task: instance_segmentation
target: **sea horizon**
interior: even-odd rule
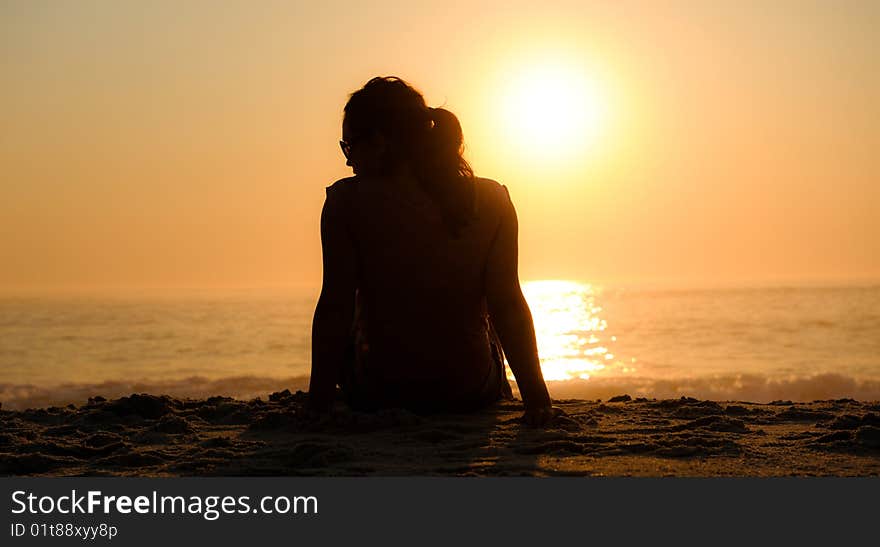
[[[715,280],[677,278],[671,279],[602,280],[571,276],[553,277],[520,277],[521,284],[537,281],[567,281],[586,284],[602,289],[692,291],[711,290],[730,290],[808,288],[867,288],[880,287],[880,277],[870,276],[839,278],[834,277],[729,279]],[[43,285],[0,285],[0,298],[14,297],[19,295],[30,296],[76,294],[104,294],[171,293],[229,291],[280,291],[320,293],[320,282],[283,284],[271,283],[232,284],[117,284]]]
[[[880,284],[776,286],[675,287],[604,285],[562,280],[534,280],[521,283],[533,312],[543,368],[553,397],[593,399],[625,394],[635,397],[688,397],[759,402],[848,398],[880,400]],[[312,286],[240,287],[153,288],[0,295],[0,401],[6,409],[84,403],[91,396],[115,397],[140,392],[186,397],[231,396],[239,398],[265,397],[273,391],[307,389],[309,373],[311,321],[319,289]]]

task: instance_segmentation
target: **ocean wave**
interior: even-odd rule
[[[91,397],[100,396],[110,399],[130,395],[134,393],[146,393],[158,395],[168,395],[179,398],[205,398],[213,396],[227,396],[242,399],[251,399],[257,397],[265,397],[270,393],[286,389],[293,391],[308,389],[309,376],[303,376],[280,378],[249,376],[237,376],[213,379],[197,376],[177,380],[157,381],[150,380],[126,381],[115,380],[96,383],[64,383],[52,386],[38,386],[31,384],[0,383],[0,401],[3,409],[16,410],[54,406],[65,406],[69,404],[82,405]]]
[[[677,398],[684,396],[717,401],[737,401],[763,403],[781,400],[800,402],[847,398],[872,401],[880,399],[880,379],[861,379],[835,373],[824,373],[808,376],[789,378],[776,378],[759,374],[746,374],[681,378],[595,377],[588,380],[571,380],[547,383],[553,398],[603,399],[622,394],[633,396],[662,399]]]
[[[783,400],[797,402],[849,398],[865,401],[880,401],[880,379],[861,379],[834,373],[783,379],[754,374],[683,378],[597,377],[586,380],[551,381],[547,383],[552,397],[556,399],[606,399],[618,395],[663,399],[685,397],[721,401],[739,401],[761,403]],[[38,386],[30,384],[0,384],[0,401],[3,409],[9,410],[85,404],[90,397],[101,396],[110,399],[137,393],[146,393],[184,398],[203,398],[220,395],[247,400],[281,390],[307,390],[309,376],[281,378],[250,376],[237,376],[214,379],[195,376],[179,380],[157,381],[146,380],[132,381],[109,381],[98,383],[65,383],[53,386]]]

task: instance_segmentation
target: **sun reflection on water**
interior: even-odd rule
[[[586,379],[609,366],[614,358],[608,347],[616,338],[606,338],[607,322],[599,315],[602,311],[596,300],[597,291],[592,285],[569,281],[543,280],[522,283],[522,290],[532,312],[543,373],[546,380]]]

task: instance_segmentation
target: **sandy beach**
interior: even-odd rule
[[[284,391],[246,402],[222,396],[196,400],[141,394],[110,400],[95,396],[82,405],[18,411],[0,410],[0,474],[50,476],[364,476],[863,476],[880,475],[880,403],[846,399],[797,403],[778,401],[767,404],[710,401],[688,398],[657,400],[622,395],[602,401],[561,399],[553,402],[568,413],[543,430],[522,425],[520,401],[503,402],[477,414],[420,416],[398,408],[371,414],[351,411],[340,404],[330,417],[317,421],[304,418],[305,393]]]

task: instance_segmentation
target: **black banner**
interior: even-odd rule
[[[4,478],[2,483],[3,545],[107,544],[112,545],[179,545],[190,541],[208,545],[291,544],[431,544],[470,545],[484,541],[514,544],[544,544],[565,539],[581,542],[611,541],[629,544],[640,541],[672,541],[689,544],[719,541],[835,543],[866,538],[875,533],[876,501],[880,478],[705,479],[552,478]]]

